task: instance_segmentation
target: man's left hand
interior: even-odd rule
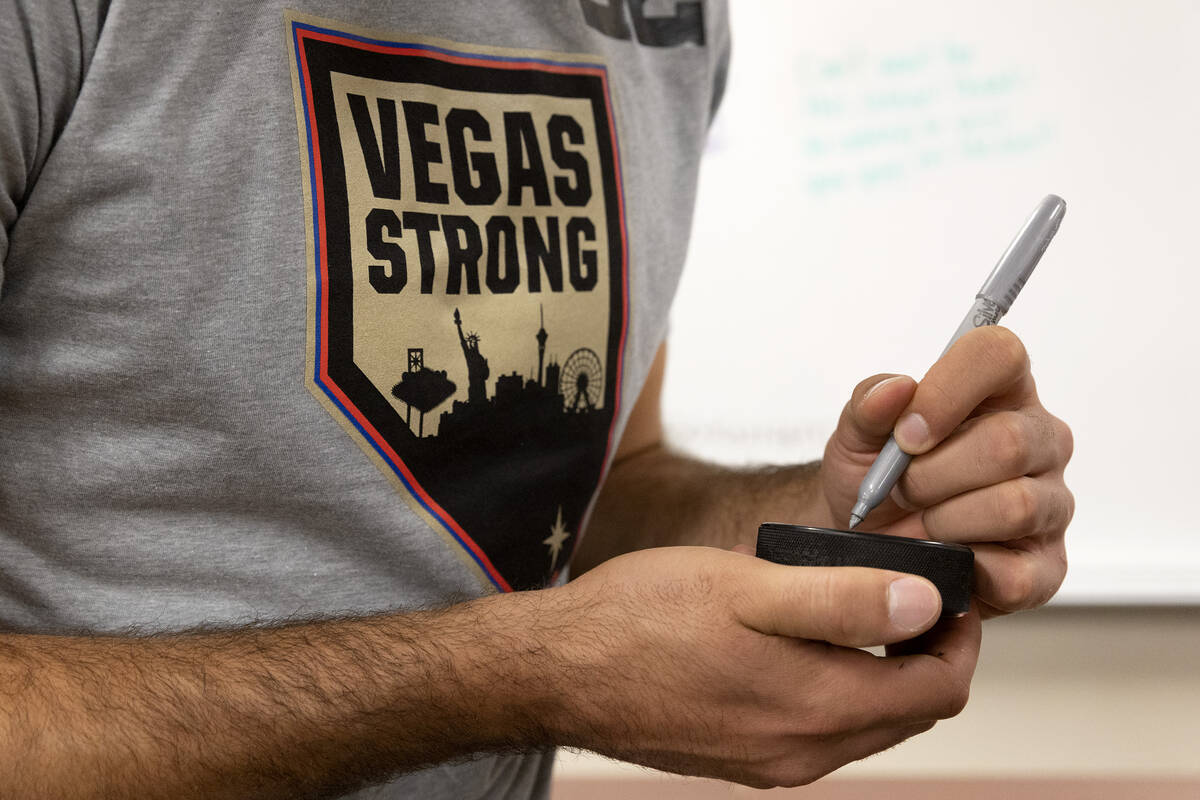
[[[975,551],[976,591],[985,618],[1042,605],[1056,592],[1067,572],[1064,532],[1074,512],[1074,500],[1064,481],[1064,470],[1074,447],[1069,427],[1041,406],[1024,346],[1016,335],[1002,327],[982,327],[966,333],[929,371],[919,384],[906,376],[876,375],[857,385],[826,448],[819,478],[834,528],[846,525],[862,479],[892,431],[902,449],[915,457],[889,497],[867,517],[857,530],[968,544]]]

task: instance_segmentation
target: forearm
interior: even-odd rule
[[[758,524],[765,521],[791,521],[827,526],[831,524],[816,481],[819,462],[786,467],[729,468],[690,458],[657,443],[614,464],[601,492],[584,538],[571,566],[577,575],[601,562],[625,552],[652,547],[678,545],[704,545],[728,548],[740,543],[753,545]]]
[[[0,773],[6,798],[268,798],[333,797],[400,772],[475,752],[531,748],[547,743],[538,720],[544,718],[545,676],[528,660],[538,645],[530,620],[537,620],[538,592],[487,598],[440,611],[240,630],[138,638],[7,635],[0,637]]]

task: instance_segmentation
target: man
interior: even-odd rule
[[[663,447],[658,412],[666,312],[681,266],[704,131],[721,88],[728,43],[723,3],[679,3],[671,14],[639,2],[535,4],[263,2],[175,6],[141,0],[4,2],[0,30],[0,215],[4,219],[0,443],[9,469],[0,485],[1,776],[5,797],[544,797],[554,745],[578,746],[658,767],[763,786],[801,784],[924,730],[964,706],[984,617],[1042,604],[1065,574],[1063,535],[1073,503],[1061,477],[1070,452],[1070,432],[1040,406],[1021,342],[1001,328],[969,334],[918,383],[902,375],[868,378],[855,389],[820,464],[763,472],[728,471],[675,456]],[[933,626],[941,606],[929,583],[880,570],[780,568],[745,555],[760,520],[842,525],[866,468],[891,430],[915,459],[894,496],[863,523],[863,529],[973,544],[979,596],[970,615]],[[855,648],[888,643],[885,660]]]

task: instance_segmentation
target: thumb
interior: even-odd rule
[[[930,628],[938,618],[942,607],[939,591],[926,579],[905,573],[859,567],[793,567],[758,561],[748,573],[744,591],[738,594],[734,611],[742,625],[766,634],[825,641],[838,645],[860,647],[888,644],[909,639]]]
[[[903,375],[879,374],[860,382],[853,391],[851,398],[844,408],[834,435],[834,441],[847,453],[876,453],[891,434],[896,420],[915,394],[917,384],[912,378]]]

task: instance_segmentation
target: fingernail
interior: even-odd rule
[[[870,388],[863,397],[864,402],[880,388],[890,383],[900,380],[903,376],[894,376],[882,380]]]
[[[905,452],[911,452],[922,449],[930,435],[929,427],[922,415],[914,412],[902,417],[895,426],[894,433],[896,441]]]
[[[904,630],[913,631],[923,629],[940,609],[940,598],[937,593],[927,582],[915,577],[908,577],[895,580],[888,587],[889,618],[894,625]]]

